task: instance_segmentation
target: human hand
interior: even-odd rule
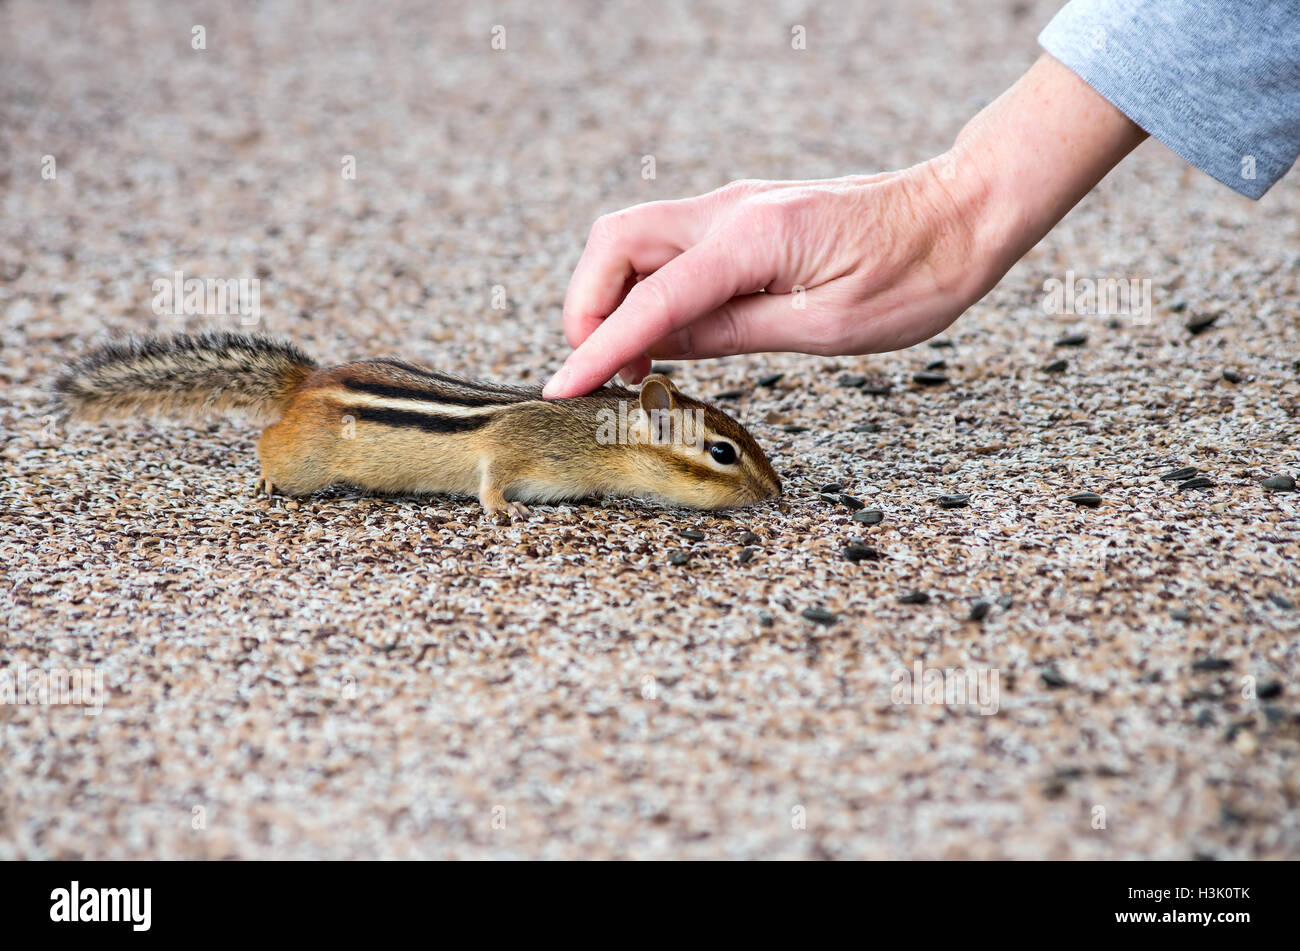
[[[566,336],[576,349],[543,392],[549,399],[588,393],[618,372],[629,383],[644,377],[653,358],[695,359],[747,352],[790,351],[827,355],[877,352],[910,346],[943,330],[984,293],[1145,134],[1064,66],[1045,55],[1012,89],[973,120],[947,154],[901,172],[809,182],[738,182],[697,198],[640,205],[597,220],[570,284],[563,309]]]

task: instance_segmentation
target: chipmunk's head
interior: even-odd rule
[[[743,426],[720,409],[681,394],[671,380],[659,373],[646,377],[640,389],[636,450],[630,459],[654,494],[669,502],[701,509],[715,509],[742,506],[781,495],[781,482],[760,446]]]

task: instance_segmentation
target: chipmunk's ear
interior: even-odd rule
[[[647,414],[655,410],[668,411],[676,408],[678,391],[670,379],[662,374],[651,374],[644,379],[640,391],[640,406]]]

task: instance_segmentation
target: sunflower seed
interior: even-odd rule
[[[927,371],[923,371],[912,374],[912,380],[916,383],[925,386],[936,386],[945,384],[949,382],[948,376],[942,373]]]
[[[1275,475],[1262,481],[1262,487],[1273,492],[1290,492],[1296,490],[1296,483],[1293,477],[1286,475]]]
[[[1193,335],[1198,335],[1209,329],[1214,325],[1221,315],[1217,314],[1211,315],[1198,315],[1189,320],[1185,326],[1188,331]]]
[[[878,550],[870,546],[855,543],[844,547],[842,553],[847,560],[854,563],[865,560],[875,561],[879,560],[880,556]]]
[[[1073,333],[1056,340],[1054,346],[1061,347],[1080,347],[1086,344],[1089,338],[1087,334],[1081,333]]]
[[[880,510],[874,509],[866,509],[855,513],[853,517],[853,521],[865,524],[879,524],[883,519],[883,514]]]
[[[1066,500],[1078,505],[1087,507],[1094,508],[1099,506],[1102,500],[1098,494],[1086,491],[1069,495]]]
[[[1069,682],[1053,667],[1048,667],[1040,670],[1040,677],[1045,685],[1049,688],[1056,689],[1063,688],[1069,686]]]
[[[1178,485],[1178,491],[1182,491],[1192,489],[1198,489],[1212,487],[1215,483],[1210,479],[1202,476],[1198,476],[1182,482]]]
[[[691,558],[689,552],[681,550],[674,550],[669,554],[668,559],[672,565],[681,566],[687,564]]]
[[[927,604],[930,600],[930,594],[920,591],[913,591],[898,598],[899,603],[921,605]]]
[[[858,499],[850,495],[841,493],[839,496],[840,503],[852,510],[856,511],[864,508],[865,503]]]
[[[969,495],[963,494],[950,494],[941,496],[937,500],[939,504],[943,509],[965,507],[969,501]]]
[[[820,608],[808,608],[801,611],[801,615],[806,619],[822,625],[831,625],[837,620],[837,616],[833,613]]]
[[[979,600],[972,604],[967,618],[972,621],[981,621],[986,617],[992,606],[989,601]]]

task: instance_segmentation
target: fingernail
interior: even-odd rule
[[[572,371],[566,364],[550,379],[544,387],[542,393],[544,398],[554,398],[562,392],[572,377]]]

